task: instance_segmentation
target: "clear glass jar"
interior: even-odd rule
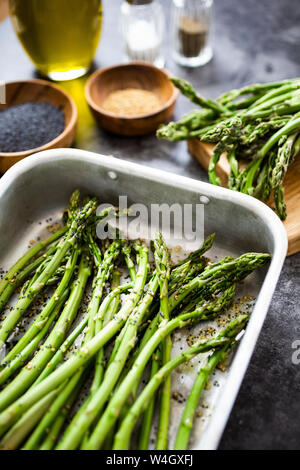
[[[160,3],[155,0],[124,0],[121,8],[122,14],[122,30],[124,39],[125,61],[145,61],[150,62],[161,68],[164,66],[164,29],[165,25],[164,18],[164,12]]]
[[[174,60],[181,65],[185,66],[196,67],[204,65],[210,61],[213,55],[212,44],[212,16],[213,0],[173,0],[172,20],[173,54]]]

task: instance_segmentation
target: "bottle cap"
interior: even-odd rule
[[[153,2],[153,0],[126,0],[129,4],[134,5],[143,5],[148,4]]]

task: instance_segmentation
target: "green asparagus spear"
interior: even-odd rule
[[[95,212],[97,204],[96,200],[92,200],[80,211],[76,219],[74,219],[67,234],[62,241],[58,244],[57,249],[52,259],[44,270],[43,270],[35,281],[26,292],[26,294],[21,296],[2,324],[0,331],[0,349],[12,332],[15,326],[31,304],[38,293],[41,292],[47,282],[57,270],[65,256],[69,250],[76,242],[81,233],[86,226],[88,220]]]
[[[59,285],[53,294],[51,298],[45,307],[42,311],[37,317],[31,326],[14,347],[7,355],[4,360],[1,364],[10,362],[12,360],[31,342],[43,327],[49,316],[55,307],[60,301],[61,298],[68,287],[74,273],[79,253],[79,249],[75,249],[68,259],[64,275]]]
[[[64,340],[67,332],[77,314],[85,288],[86,284],[91,272],[91,261],[84,250],[82,255],[77,279],[74,281],[69,299],[58,320],[55,326],[48,337],[43,346],[39,351],[17,376],[0,394],[0,410],[3,410],[29,388],[33,381],[37,378]]]
[[[164,241],[160,233],[155,242],[155,258],[156,268],[159,274],[160,294],[160,314],[162,321],[170,319],[169,309],[168,283],[170,276],[170,270],[169,255]],[[156,448],[158,450],[168,450],[168,438],[171,398],[171,379],[170,374],[165,380],[162,386],[160,401],[160,412]],[[161,346],[162,352],[161,351],[162,365],[168,363],[171,359],[172,344],[171,335],[168,335],[165,339]],[[161,249],[164,252],[161,254]]]
[[[81,367],[88,363],[97,352],[124,324],[133,307],[137,302],[143,289],[147,272],[148,259],[147,255],[142,258],[136,281],[136,289],[127,300],[122,308],[110,323],[99,333],[41,383],[28,391],[0,414],[0,435],[10,428],[12,424],[38,400],[56,388],[75,373]],[[235,279],[241,280],[249,273],[269,260],[269,255],[255,254],[246,254],[232,262],[218,263],[218,267],[213,266],[206,270],[194,280],[190,281],[188,285],[181,288],[170,300],[170,308],[174,308],[192,291],[206,285],[210,281],[226,275],[235,283]],[[145,366],[154,351],[163,339],[175,329],[188,324],[199,317],[199,311],[197,315],[189,314],[175,318],[163,325],[151,339],[142,352],[142,361],[137,370],[137,376]],[[136,374],[132,377],[131,371],[121,385],[123,390],[122,403],[126,401],[129,392],[136,380]],[[210,308],[213,312],[223,307],[223,302],[229,302],[226,297],[215,304],[211,304]],[[106,421],[107,417],[106,411],[99,422]],[[131,383],[128,391],[127,380]],[[109,419],[109,429],[111,423]],[[205,313],[205,307],[202,313]]]
[[[217,338],[210,340],[201,342],[193,346],[186,351],[164,365],[151,380],[144,389],[136,401],[123,421],[119,430],[116,435],[113,450],[120,450],[129,449],[130,441],[130,437],[135,424],[142,411],[145,410],[154,392],[160,385],[163,380],[177,367],[181,364],[190,360],[195,356],[203,352],[222,347],[231,343],[234,339],[245,327],[248,320],[248,316],[244,315],[232,321],[229,325]]]
[[[0,282],[0,294],[2,294],[5,288],[9,285],[10,281],[14,279],[22,269],[31,260],[41,251],[48,246],[63,236],[67,231],[67,227],[63,227],[52,234],[44,240],[37,243],[24,255],[11,267]]]
[[[177,450],[185,450],[187,449],[190,433],[192,429],[198,403],[201,395],[211,375],[218,364],[226,359],[228,353],[228,349],[235,343],[233,342],[215,351],[209,358],[206,365],[202,367],[195,381],[186,403],[177,434],[174,449]]]
[[[19,354],[15,356],[15,358],[7,364],[5,368],[1,370],[0,375],[0,385],[6,382],[9,378],[12,375],[25,364],[30,355],[35,351],[42,340],[47,333],[50,327],[57,316],[58,315],[63,304],[66,300],[68,295],[68,288],[62,296],[59,302],[54,309],[52,313],[44,324],[41,328],[39,333],[35,336]]]
[[[143,416],[139,432],[138,450],[146,450],[148,449],[150,434],[152,426],[154,412],[156,399],[156,392],[154,392],[150,402],[143,415]],[[153,355],[152,360],[150,376],[150,381],[158,371],[160,367],[160,350],[158,349]],[[127,414],[128,410],[126,409],[125,417]]]
[[[189,83],[184,80],[176,78],[171,78],[171,80],[176,87],[187,97],[194,103],[204,108],[212,109],[216,114],[230,114],[226,108],[226,107],[212,100],[206,99],[200,96],[192,87]]]

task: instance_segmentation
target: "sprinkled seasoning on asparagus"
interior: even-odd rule
[[[247,253],[237,258],[227,257],[213,263],[203,256],[212,246],[216,234],[210,235],[200,248],[175,265],[171,265],[169,252],[161,232],[157,232],[152,248],[155,263],[149,263],[149,249],[143,240],[125,241],[120,236],[115,240],[98,241],[95,226],[112,208],[96,215],[97,200],[88,198],[81,207],[79,191],[74,191],[64,217],[65,227],[33,251],[29,251],[9,272],[8,277],[22,289],[16,304],[1,325],[2,345],[42,290],[47,290],[46,303],[38,312],[31,325],[11,348],[7,342],[7,353],[0,366],[0,449],[98,449],[103,448],[130,449],[131,435],[139,416],[143,414],[138,445],[138,449],[148,449],[155,408],[159,404],[159,417],[156,449],[169,449],[170,410],[172,405],[171,372],[181,364],[204,352],[212,352],[205,365],[200,371],[185,409],[174,448],[187,448],[198,400],[210,374],[235,343],[237,334],[246,326],[248,315],[239,314],[222,324],[223,331],[194,344],[175,358],[171,358],[173,332],[217,318],[232,304],[238,284],[256,269],[269,261],[270,255],[258,253]],[[287,159],[291,158],[290,147],[299,143],[294,134],[284,142],[285,146],[273,178],[281,178]],[[5,280],[0,296],[0,306],[4,307],[15,289],[10,289],[10,281]],[[223,105],[207,102],[206,116],[223,112]],[[71,410],[77,404],[87,383],[88,393],[75,413]],[[147,365],[151,365],[150,377],[142,388],[143,378]],[[129,274],[124,284],[119,275],[124,266]],[[271,88],[271,100],[280,96],[279,88]],[[236,163],[232,155],[232,169],[236,173]],[[261,89],[258,93],[261,100],[264,96]],[[278,203],[282,196],[278,191]]]

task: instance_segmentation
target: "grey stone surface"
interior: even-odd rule
[[[287,259],[262,333],[219,448],[222,449],[300,449],[300,405],[299,401],[300,381],[300,365],[292,364],[292,343],[300,337],[300,290],[299,286],[300,264],[300,253]],[[298,76],[300,61],[300,9],[298,0],[215,0],[214,43],[215,54],[212,62],[203,68],[190,70],[176,66],[167,51],[167,66],[173,73],[189,80],[206,96],[215,97],[221,92],[252,82],[269,81]],[[125,159],[203,180],[207,180],[206,174],[188,153],[184,142],[176,145],[157,141],[153,135],[142,139],[128,139],[109,135],[95,126],[86,108],[82,92],[84,80],[64,85],[77,99],[80,111],[80,121],[75,147],[114,155]],[[15,80],[35,76],[34,68],[14,36],[9,20],[5,20],[0,26],[0,80]],[[104,27],[101,41],[94,64],[96,68],[120,62],[122,58],[122,44],[118,25],[120,0],[104,0]],[[187,100],[179,97],[175,118],[190,110],[191,106]],[[170,0],[162,0],[169,18]]]

